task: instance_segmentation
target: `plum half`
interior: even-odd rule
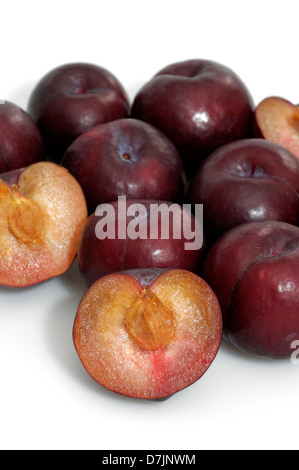
[[[158,399],[167,397],[183,389],[197,381],[207,370],[215,358],[220,346],[222,331],[222,320],[220,306],[214,293],[205,281],[193,273],[183,270],[171,270],[163,272],[153,270],[152,282],[147,282],[143,285],[143,275],[137,275],[143,270],[136,270],[133,275],[123,272],[106,276],[100,279],[89,288],[80,302],[74,324],[73,333],[74,345],[82,364],[93,379],[108,389],[126,396],[144,399]]]
[[[198,166],[205,158],[219,147],[231,141],[249,137],[253,108],[253,99],[246,85],[235,72],[228,67],[214,61],[199,59],[192,59],[168,65],[161,70],[144,85],[137,93],[132,104],[131,117],[143,120],[152,124],[163,132],[174,144],[182,156],[185,170],[188,178],[192,178]]]
[[[299,158],[299,106],[292,103],[284,98],[276,96],[271,96],[262,100],[257,106],[254,113],[254,117],[252,127],[254,136],[263,138],[281,145],[289,150]]]
[[[80,186],[73,176],[69,174],[67,170],[59,165],[49,162],[38,162],[24,169],[5,174],[0,177],[0,285],[15,287],[24,287],[33,285],[63,273],[69,268],[77,253],[79,238],[87,217],[87,207],[84,195]]]

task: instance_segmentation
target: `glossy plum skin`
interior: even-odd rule
[[[97,235],[98,225],[103,218],[95,213],[90,215],[82,232],[78,250],[78,263],[80,271],[85,282],[89,286],[99,278],[106,275],[120,271],[139,268],[180,268],[195,272],[199,269],[205,252],[205,237],[199,221],[190,213],[192,233],[197,229],[197,239],[200,243],[192,250],[186,249],[186,239],[182,229],[180,238],[175,239],[171,222],[170,226],[169,239],[161,239],[161,221],[159,221],[159,230],[157,239],[150,238],[150,216],[151,204],[164,204],[166,209],[172,205],[163,201],[145,200],[126,200],[125,204],[126,212],[132,204],[140,203],[146,208],[147,214],[140,222],[140,227],[145,227],[147,239],[139,238],[131,239],[128,230],[122,238],[117,229],[120,223],[128,229],[129,224],[137,220],[134,215],[125,214],[124,218],[118,208],[118,201],[109,204],[115,211],[115,220],[112,215],[112,225],[115,229],[115,238],[108,237],[101,240]],[[181,222],[182,209],[178,204],[179,210],[179,218]]]
[[[213,61],[198,59],[194,59],[172,64],[161,70],[138,91],[132,105],[131,116],[151,123],[163,131],[173,142],[183,157],[186,174],[191,177],[201,161],[217,148],[229,142],[239,139],[249,137],[252,117],[254,107],[252,98],[246,86],[236,74],[229,68]]]
[[[217,150],[202,163],[190,185],[185,200],[191,204],[198,203],[204,204],[204,226],[207,237],[214,241],[227,231],[232,228],[243,223],[264,220],[278,220],[297,225],[299,221],[299,162],[291,152],[279,145],[262,139],[245,139],[225,145]]]
[[[28,111],[36,123],[43,137],[49,158],[59,163],[63,154],[72,141],[79,135],[98,124],[116,119],[128,117],[129,111],[129,101],[126,91],[118,79],[108,70],[95,64],[83,63],[72,63],[59,66],[42,77],[32,92],[28,104]]]
[[[95,211],[97,206],[102,203],[117,200],[119,195],[132,199],[141,198],[158,199],[177,202],[182,202],[185,188],[185,180],[181,156],[168,138],[160,131],[149,124],[135,119],[125,118],[97,126],[78,137],[68,148],[61,162],[79,182],[85,194],[90,213]]]
[[[273,358],[279,358],[290,357],[292,350],[292,342],[299,339],[299,274],[298,270],[299,256],[299,228],[283,222],[275,221],[266,221],[262,222],[253,222],[236,227],[222,236],[213,246],[207,255],[201,275],[215,292],[222,309],[224,328],[223,333],[225,338],[242,351],[254,355]]]
[[[0,104],[0,173],[8,172],[25,167],[42,160],[44,156],[44,148],[41,135],[34,121],[28,113],[12,102],[6,101]]]

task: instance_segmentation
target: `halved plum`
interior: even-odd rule
[[[92,378],[106,388],[123,395],[144,399],[159,399],[167,397],[183,389],[197,381],[207,370],[215,358],[219,349],[222,335],[222,318],[219,303],[213,291],[205,281],[193,273],[179,269],[164,271],[152,269],[146,270],[136,270],[112,274],[97,280],[87,291],[80,302],[74,324],[73,337],[76,350],[85,368]]]
[[[5,174],[0,177],[0,285],[15,287],[24,287],[33,285],[63,273],[70,267],[77,253],[79,238],[87,217],[87,206],[83,192],[79,184],[71,174],[62,166],[49,162],[38,162],[24,169]]]
[[[256,107],[254,114],[252,125],[252,132],[255,137],[260,137],[278,144],[281,145],[290,151],[299,159],[299,106],[291,102],[284,98],[277,96],[269,96],[261,101]]]

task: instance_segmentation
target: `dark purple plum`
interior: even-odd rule
[[[0,174],[26,167],[43,159],[44,157],[44,148],[41,135],[35,123],[29,114],[17,105],[8,101],[0,102]]]
[[[212,247],[207,255],[201,275],[211,287],[215,293],[221,306],[223,317],[223,333],[225,338],[242,351],[254,355],[275,358],[291,357],[292,351],[292,342],[299,339],[299,228],[281,221],[263,221],[243,224],[225,233]]]
[[[118,196],[125,196],[130,199],[158,199],[177,202],[182,202],[184,196],[185,180],[181,156],[168,138],[160,131],[149,124],[138,120],[128,118],[114,121],[97,126],[78,137],[68,148],[61,162],[80,183],[85,195],[90,212],[94,212],[98,204],[117,200]]]
[[[128,117],[129,111],[129,101],[126,91],[118,79],[108,70],[98,65],[86,63],[73,63],[60,66],[52,70],[42,77],[32,92],[28,104],[28,111],[36,123],[43,137],[49,157],[58,163],[66,149],[77,136],[98,124],[116,119]]]
[[[278,220],[297,225],[299,221],[299,161],[290,151],[279,145],[263,139],[245,139],[225,145],[218,149],[202,163],[190,185],[186,197],[186,201],[192,204],[204,204],[204,226],[206,235],[209,239],[214,240],[230,229],[243,223],[267,220]]]
[[[172,141],[182,155],[187,175],[191,177],[201,161],[217,148],[227,143],[235,140],[249,137],[254,106],[252,98],[247,88],[241,79],[229,68],[213,61],[194,59],[172,64],[162,69],[138,91],[132,105],[131,116],[151,123],[163,131]]]
[[[83,230],[79,244],[78,253],[78,265],[86,284],[90,285],[102,276],[121,271],[139,268],[180,268],[195,272],[199,269],[205,249],[205,241],[201,223],[199,219],[194,217],[188,210],[177,204],[167,203],[163,201],[145,200],[125,200],[102,205],[97,212],[90,215]],[[184,229],[183,214],[185,218],[185,227],[189,226],[189,233]],[[169,234],[165,233],[165,226],[169,227]],[[153,230],[155,223],[157,230],[156,235]],[[145,210],[144,215],[140,207]]]

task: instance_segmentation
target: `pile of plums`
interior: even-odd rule
[[[46,73],[32,91],[26,111],[6,100],[0,106],[0,284],[22,289],[66,272],[77,256],[79,269],[86,284],[86,291],[78,307],[73,330],[74,346],[85,368],[96,381],[109,389],[131,397],[151,399],[165,398],[197,381],[207,370],[217,355],[223,337],[244,352],[264,357],[281,358],[290,357],[293,343],[299,335],[299,107],[280,97],[268,97],[256,106],[248,89],[236,73],[224,65],[209,60],[193,59],[169,65],[157,73],[138,91],[131,103],[124,87],[110,71],[98,65],[83,63],[66,64]],[[194,239],[200,234],[201,243],[190,249],[190,237],[183,230],[188,219]],[[203,220],[198,220],[197,207],[203,207]],[[153,235],[153,219],[159,231]]]

